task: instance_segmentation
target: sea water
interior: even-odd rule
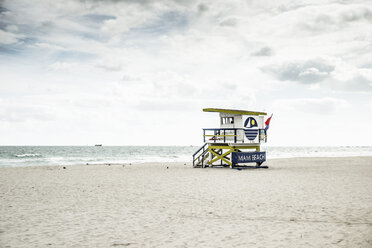
[[[199,147],[193,146],[0,146],[0,167],[34,166],[57,165],[99,164],[110,163],[132,163],[155,162],[192,162],[192,156]],[[357,156],[372,156],[372,146],[362,146],[302,147],[297,146],[289,147],[271,147],[262,147],[262,150],[267,152],[267,159],[298,157],[334,157]]]

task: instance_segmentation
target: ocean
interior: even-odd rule
[[[77,165],[81,164],[126,163],[163,162],[192,162],[192,154],[200,147],[194,146],[0,146],[0,167],[38,166]],[[267,159],[298,157],[334,157],[357,156],[372,156],[372,146],[344,146],[302,147],[295,146],[291,147],[267,147],[261,146],[262,150],[267,152]]]

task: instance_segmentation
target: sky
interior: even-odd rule
[[[155,145],[202,145],[202,128],[219,127],[218,113],[202,113],[203,108],[232,108],[266,112],[273,115],[268,133],[268,146],[364,146],[372,144],[372,1],[315,0],[311,1],[219,0],[161,0],[157,1],[145,0],[0,0],[0,145]]]

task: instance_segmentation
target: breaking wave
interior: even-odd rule
[[[192,156],[199,147],[193,146],[104,146],[100,147],[92,146],[0,146],[0,167],[35,166],[71,165],[86,164],[123,163],[163,162],[179,162],[192,161]],[[358,156],[372,156],[372,146],[315,147],[278,147],[262,146],[262,151],[266,151],[268,159],[280,158],[303,157],[335,157]]]
[[[33,153],[28,153],[24,154],[16,154],[13,156],[22,158],[27,157],[39,157],[43,156],[41,154]]]

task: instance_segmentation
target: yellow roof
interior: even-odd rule
[[[206,108],[202,110],[205,112],[214,112],[227,113],[232,114],[249,115],[267,115],[267,113],[261,112],[252,111],[244,110],[225,109],[214,108]]]

